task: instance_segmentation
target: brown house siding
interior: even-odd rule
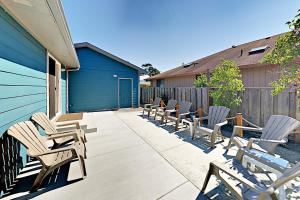
[[[195,79],[195,77],[193,74],[192,76],[176,77],[169,78],[165,79],[165,86],[166,88],[181,87],[192,87]]]
[[[276,72],[278,69],[278,67],[272,66],[255,66],[257,67],[246,68],[242,68],[241,71],[243,83],[245,87],[270,87],[270,83],[275,80],[277,80],[279,76]],[[195,76],[193,75],[189,75],[191,76],[173,77],[163,79],[164,81],[164,87],[166,88],[183,87],[193,87],[194,79],[195,81]],[[152,86],[156,88],[156,80],[152,80]]]
[[[243,82],[245,87],[270,87],[270,83],[273,81],[277,80],[279,77],[277,71],[278,73],[278,67],[270,66],[259,66],[261,67],[249,68],[241,69],[242,77]]]

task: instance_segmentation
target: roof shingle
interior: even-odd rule
[[[158,79],[183,76],[196,75],[205,72],[212,69],[222,61],[225,60],[231,60],[235,61],[238,66],[241,67],[255,65],[261,65],[260,62],[265,54],[270,51],[274,49],[277,38],[283,34],[279,34],[273,36],[257,40],[243,44],[232,47],[219,52],[200,59],[194,61],[184,66],[180,66],[164,72],[160,74],[148,78],[147,80],[151,80]],[[266,50],[262,53],[260,53],[249,55],[249,50],[263,46],[267,46]]]

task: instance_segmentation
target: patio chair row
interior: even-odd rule
[[[277,156],[274,156],[276,147],[287,142],[287,136],[294,130],[300,126],[300,122],[290,117],[281,115],[272,115],[264,128],[257,127],[252,127],[234,126],[233,132],[227,146],[227,151],[234,143],[239,149],[236,156],[237,161],[243,162],[242,171],[247,167],[245,161],[254,160],[250,166],[253,172],[255,168],[253,163],[257,164],[257,167],[266,166],[266,169],[276,172],[278,179],[268,187],[262,185],[256,180],[254,176],[245,178],[240,174],[236,174],[233,170],[226,168],[224,164],[216,162],[211,162],[202,190],[204,192],[211,175],[214,175],[226,184],[232,193],[240,199],[276,199],[275,190],[280,188],[280,192],[279,199],[284,199],[285,195],[283,187],[284,184],[295,177],[300,175],[300,162],[293,166],[290,165],[289,162]],[[195,113],[190,112],[191,103],[187,102],[180,102],[178,105],[176,100],[169,100],[166,107],[161,107],[160,98],[155,99],[156,104],[148,104],[149,109],[148,116],[153,112],[155,120],[157,116],[161,116],[161,123],[166,119],[165,123],[171,118],[175,123],[175,129],[178,130],[178,125],[180,122],[188,124],[191,132],[192,140],[196,136],[209,136],[211,147],[214,147],[218,137],[225,141],[220,128],[228,123],[226,118],[231,109],[221,106],[210,106],[208,116],[197,118]],[[251,138],[247,140],[239,136],[239,130],[244,130],[261,132],[261,138]],[[180,111],[181,105],[190,105],[183,107],[188,110]],[[233,178],[242,184],[232,183],[231,178]],[[206,126],[203,125],[203,120],[207,120]],[[171,114],[177,111],[177,115]],[[186,119],[189,114],[189,120]],[[236,186],[240,187],[237,190]]]
[[[87,176],[85,164],[86,152],[85,142],[86,144],[86,139],[84,131],[80,127],[79,122],[73,121],[57,123],[52,122],[45,114],[40,112],[32,115],[31,120],[33,121],[25,121],[16,123],[7,130],[8,134],[22,143],[26,148],[28,156],[35,158],[39,161],[42,167],[33,184],[30,191],[36,191],[41,185],[44,179],[56,169],[70,162],[75,159],[78,159],[80,166],[83,178]],[[45,130],[46,136],[41,135],[37,127],[38,126]],[[53,141],[53,145],[49,146],[48,142],[49,140]],[[60,130],[63,128],[69,128],[66,130]]]

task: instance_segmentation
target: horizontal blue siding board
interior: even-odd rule
[[[7,59],[19,64],[24,65],[28,67],[39,71],[46,72],[45,63],[46,59],[45,54],[46,52],[42,45],[36,40],[21,26],[7,13],[6,13],[2,7],[0,7],[0,31],[1,35],[0,40],[0,57]]]
[[[0,6],[0,137],[4,134],[10,126],[20,121],[29,120],[33,113],[38,112],[46,112],[47,108],[47,78],[46,74],[47,66],[47,53],[45,48],[19,24]],[[21,149],[21,153],[24,163],[26,158],[26,152],[23,146]]]
[[[76,50],[81,66],[79,71],[69,72],[69,96],[70,112],[77,112],[102,110],[117,109],[118,107],[118,78],[133,78],[133,106],[138,107],[138,92],[139,76],[138,71],[104,55],[87,48],[81,48]],[[117,74],[117,78],[113,76]]]
[[[41,87],[23,86],[17,86],[13,85],[9,86],[5,85],[0,85],[0,100],[2,99],[6,99],[19,98],[24,96],[28,96],[40,94],[45,94],[46,97],[46,87]]]

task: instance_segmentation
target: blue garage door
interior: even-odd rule
[[[130,79],[120,79],[119,82],[119,104],[120,108],[127,108],[132,107],[132,80]]]

